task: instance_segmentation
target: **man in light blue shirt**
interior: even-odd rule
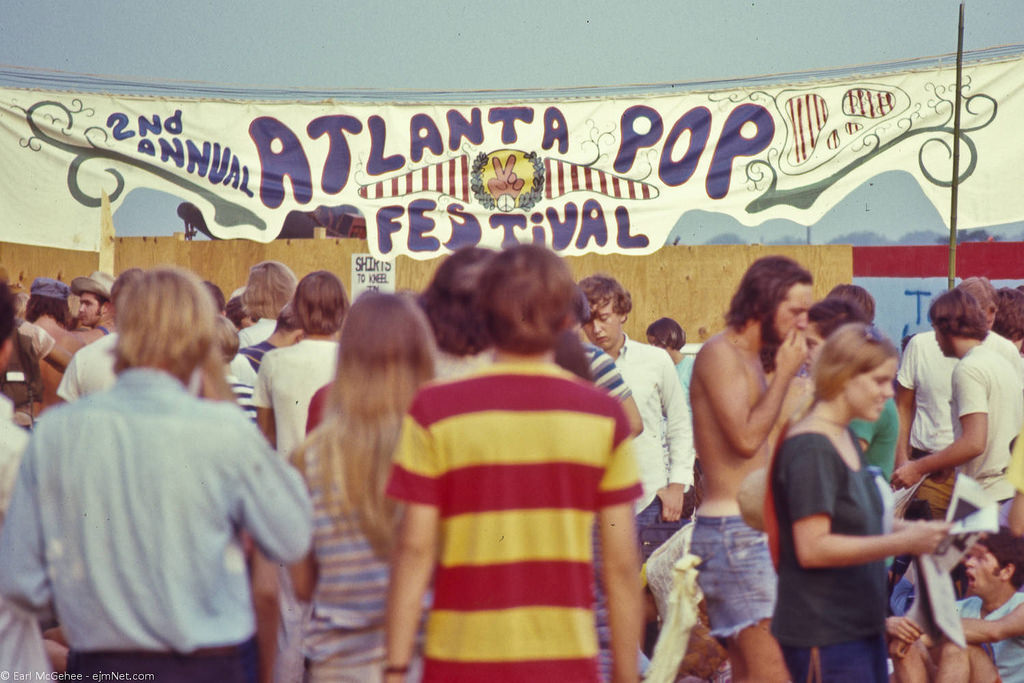
[[[107,671],[157,673],[157,680],[255,680],[254,616],[243,545],[244,533],[273,561],[294,562],[306,554],[311,540],[311,505],[301,478],[269,448],[264,438],[236,404],[198,399],[186,387],[201,384],[208,394],[216,381],[200,372],[212,351],[215,312],[212,301],[196,277],[178,269],[164,268],[146,272],[118,298],[117,381],[114,388],[50,410],[39,425],[26,450],[0,540],[0,593],[14,604],[41,614],[53,609],[70,646],[69,672],[85,674]]]
[[[956,602],[968,648],[962,649],[946,639],[928,649],[921,645],[919,626],[905,617],[890,617],[886,622],[893,652],[896,680],[903,682],[926,681],[928,670],[935,669],[938,680],[996,680],[997,676],[1006,683],[1023,683],[1024,678],[1024,594],[1020,590],[1024,583],[1024,539],[1016,537],[1005,527],[996,534],[990,534],[975,546],[965,561],[968,580],[968,598]]]

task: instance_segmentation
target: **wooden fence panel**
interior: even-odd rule
[[[588,255],[566,259],[577,279],[599,272],[613,275],[632,294],[633,310],[624,326],[629,337],[646,341],[646,327],[659,317],[671,317],[681,324],[686,332],[688,342],[703,342],[724,327],[724,314],[744,272],[757,258],[773,254],[789,256],[806,266],[815,278],[814,291],[816,299],[824,296],[835,284],[852,282],[852,247],[843,245],[809,246],[711,245],[707,246],[667,246],[648,257],[620,255]]]
[[[33,280],[38,277],[48,277],[68,283],[75,277],[89,274],[97,270],[100,255],[95,252],[86,252],[0,242],[0,263],[6,268],[10,285],[14,291],[28,291]]]
[[[757,258],[774,253],[789,256],[804,264],[815,276],[815,298],[823,297],[835,284],[852,282],[852,247],[843,245],[803,246],[724,245],[720,246],[667,246],[649,256],[615,255],[586,255],[566,259],[577,280],[600,271],[614,276],[631,292],[634,308],[625,326],[629,336],[645,341],[646,326],[663,315],[676,319],[687,331],[688,342],[701,342],[723,328],[723,315],[744,271]],[[333,272],[350,288],[352,254],[368,253],[366,241],[349,239],[280,240],[265,244],[245,240],[188,242],[176,237],[116,238],[115,267],[118,273],[130,267],[148,268],[162,264],[176,264],[220,285],[226,296],[245,283],[250,266],[264,260],[277,260],[289,265],[299,277],[311,271],[322,269]],[[7,266],[13,280],[27,287],[36,276],[56,277],[65,281],[96,270],[98,254],[0,243],[0,262]],[[396,288],[400,290],[421,291],[427,284],[440,260],[420,261],[400,256],[396,262]]]

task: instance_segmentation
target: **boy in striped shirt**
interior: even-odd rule
[[[402,681],[412,656],[422,597],[433,574],[434,599],[426,626],[423,681],[597,681],[597,648],[593,611],[591,527],[596,513],[605,557],[603,577],[608,596],[615,681],[638,681],[637,654],[642,619],[632,504],[641,491],[629,443],[629,425],[616,399],[573,378],[551,362],[557,337],[571,322],[572,276],[560,258],[542,247],[523,245],[501,252],[481,276],[481,305],[496,348],[496,364],[465,378],[424,388],[410,407],[388,488],[389,495],[407,504],[397,541],[388,605],[386,674],[389,681]]]

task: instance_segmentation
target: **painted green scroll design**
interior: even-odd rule
[[[74,114],[92,115],[92,110],[85,109],[80,99],[74,99],[71,104],[76,109],[70,109],[61,102],[49,100],[37,102],[26,110],[26,119],[33,136],[20,142],[21,146],[37,152],[41,149],[40,141],[75,156],[68,167],[67,183],[70,194],[78,202],[86,207],[95,208],[101,205],[101,198],[92,196],[83,190],[78,180],[83,164],[94,159],[103,159],[131,166],[163,179],[208,201],[215,208],[214,221],[224,227],[246,225],[254,227],[261,231],[267,231],[266,222],[251,210],[242,205],[230,201],[201,185],[190,181],[161,166],[144,162],[98,144],[93,138],[99,138],[99,143],[106,143],[109,135],[104,128],[97,126],[88,127],[81,132],[89,146],[77,145],[54,137],[44,129],[36,117],[45,118],[64,135],[70,135],[74,125]],[[116,180],[116,188],[108,195],[111,202],[118,200],[124,190],[125,184],[123,176],[115,167],[108,166],[104,170]],[[47,113],[46,107],[56,107],[62,113]]]
[[[750,162],[746,168],[747,180],[759,185],[770,177],[767,188],[761,195],[746,206],[747,213],[758,213],[779,205],[787,205],[799,209],[809,209],[822,193],[857,168],[911,138],[923,135],[930,136],[922,144],[918,152],[919,170],[928,181],[939,187],[951,187],[952,180],[942,180],[928,170],[924,158],[924,151],[931,143],[943,146],[951,158],[952,154],[951,145],[945,141],[945,136],[952,138],[954,132],[950,122],[952,118],[952,104],[948,99],[941,98],[928,104],[936,111],[943,105],[949,106],[949,113],[945,121],[937,125],[919,128],[910,128],[910,119],[903,119],[898,125],[907,126],[907,130],[882,145],[878,132],[868,133],[864,139],[865,146],[871,145],[875,148],[830,176],[816,182],[800,187],[781,191],[777,189],[778,173],[770,155],[768,160],[758,159]],[[989,115],[975,125],[961,128],[961,141],[969,152],[970,162],[960,171],[958,182],[963,182],[973,174],[977,167],[978,155],[977,146],[969,134],[988,126],[996,117],[998,105],[994,98],[985,94],[978,94],[965,99],[964,106],[967,113],[977,115],[980,103],[990,104]],[[777,166],[778,151],[773,149]]]

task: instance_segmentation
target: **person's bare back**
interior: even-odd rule
[[[51,316],[41,316],[34,323],[51,335],[55,341],[57,346],[63,349],[69,354],[73,354],[84,345],[76,335],[62,327]],[[56,390],[64,373],[43,362],[40,367],[44,390],[42,406],[46,408],[59,402]]]

